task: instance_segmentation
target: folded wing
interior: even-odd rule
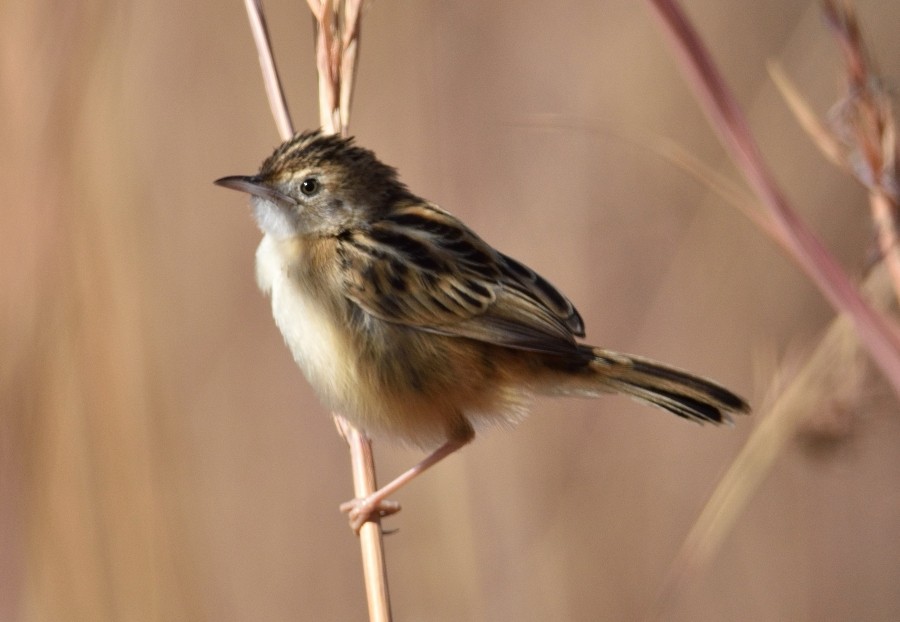
[[[451,215],[431,205],[417,203],[395,210],[366,229],[351,231],[340,236],[339,254],[345,295],[367,313],[382,320],[440,334],[463,337],[519,349],[556,354],[577,353],[575,337],[584,335],[583,323],[575,307],[547,281],[522,264],[497,252]]]

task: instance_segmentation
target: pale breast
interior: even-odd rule
[[[257,250],[257,278],[260,288],[271,296],[274,319],[300,368],[326,407],[342,413],[365,432],[399,438],[427,447],[443,442],[463,425],[485,422],[510,422],[522,418],[528,394],[516,388],[502,372],[510,363],[492,360],[503,350],[452,337],[427,333],[367,316],[353,318],[346,301],[320,281],[327,277],[328,249],[305,246],[305,241],[278,241],[266,236]],[[318,264],[318,272],[307,269]]]
[[[312,285],[299,278],[297,272],[290,269],[298,260],[297,254],[306,250],[265,236],[257,251],[257,278],[260,288],[271,296],[274,319],[295,359],[310,383],[328,407],[344,409],[349,388],[357,384],[355,367],[347,363],[353,360],[349,355],[346,328],[338,324],[335,311],[321,296],[316,296]]]

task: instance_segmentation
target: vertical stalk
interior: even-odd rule
[[[350,112],[359,38],[362,0],[306,0],[316,22],[316,59],[319,81],[320,124],[324,132],[346,135],[349,127]],[[359,533],[362,561],[370,620],[374,622],[388,622],[392,619],[383,545],[383,534],[379,518],[365,522]],[[244,0],[259,56],[265,87],[275,121],[282,140],[288,140],[294,133],[287,106],[276,68],[260,0]],[[333,413],[336,426],[349,445],[355,498],[364,498],[378,490],[371,441],[338,413]]]

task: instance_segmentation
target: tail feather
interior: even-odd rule
[[[749,406],[742,398],[714,382],[650,360],[583,345],[584,350],[591,356],[589,367],[601,379],[601,385],[605,390],[625,394],[683,417],[698,422],[731,423],[731,413],[749,413]]]

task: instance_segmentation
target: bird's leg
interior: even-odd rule
[[[374,517],[382,517],[398,512],[401,508],[399,503],[386,499],[391,495],[425,471],[470,442],[474,437],[474,430],[466,423],[466,427],[414,466],[397,477],[386,485],[364,498],[356,498],[341,504],[340,511],[348,513],[351,528],[358,534],[363,524]]]

